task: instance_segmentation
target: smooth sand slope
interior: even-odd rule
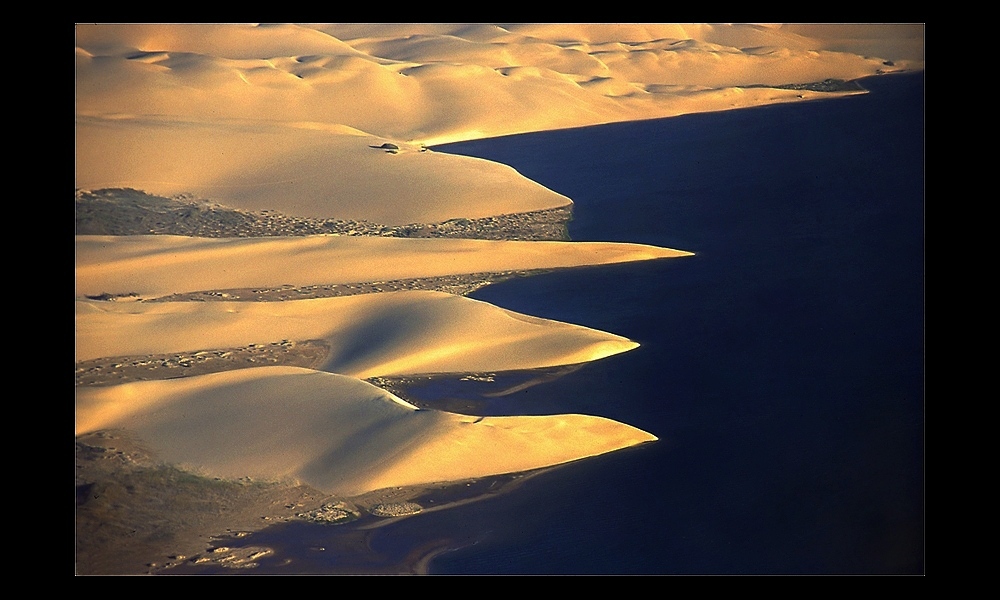
[[[156,195],[190,194],[237,209],[395,225],[503,215],[567,206],[572,200],[523,177],[508,166],[435,152],[426,146],[452,141],[834,97],[864,90],[819,91],[798,85],[923,67],[923,26],[595,24],[97,25],[76,26],[76,188],[131,187]],[[330,494],[353,495],[392,486],[418,485],[521,471],[559,464],[655,440],[652,434],[596,416],[473,417],[417,408],[357,378],[385,375],[497,371],[580,363],[627,351],[636,344],[613,334],[521,315],[484,303],[434,292],[403,292],[270,303],[95,302],[83,297],[110,294],[145,299],[193,292],[386,281],[476,273],[573,267],[685,256],[690,252],[634,244],[379,238],[328,236],[217,239],[145,236],[76,236],[76,360],[216,349],[289,340],[321,340],[331,349],[321,371],[291,367],[256,367],[168,380],[76,388],[76,435],[107,429],[127,429],[164,461],[207,476],[305,483]],[[86,491],[95,482],[77,480]]]
[[[282,238],[196,238],[177,236],[76,236],[76,295],[123,294],[157,297],[175,293],[290,284],[298,286],[321,284],[384,281],[417,277],[595,265],[685,256],[690,252],[637,244],[590,242],[544,242],[453,239],[416,239],[324,235]]]
[[[137,433],[170,462],[188,466],[206,476],[280,478],[305,483],[327,493],[354,495],[382,488],[461,479],[527,470],[567,462],[654,440],[654,436],[635,428],[598,417],[571,415],[523,417],[471,417],[437,411],[419,410],[385,391],[353,378],[289,367],[261,367],[176,380],[137,383],[80,390],[77,395],[77,435],[101,429],[123,428]]]
[[[163,195],[190,192],[239,208],[272,209],[290,214],[372,220],[398,218],[391,223],[513,213],[528,207],[544,208],[566,199],[538,190],[526,196],[505,190],[532,186],[511,170],[489,169],[488,177],[469,176],[467,162],[453,157],[383,155],[367,147],[385,142],[423,144],[830,97],[829,93],[762,87],[858,77],[923,66],[923,26],[812,26],[603,24],[577,25],[82,25],[76,26],[77,188],[132,187]]]
[[[252,390],[226,379],[186,378],[207,383],[188,404],[187,380],[172,380],[145,387],[78,388],[77,399],[78,434],[108,427],[132,430],[163,459],[218,476],[275,479],[291,477],[332,493],[360,493],[386,486],[444,481],[531,469],[586,457],[653,439],[649,434],[604,419],[566,415],[482,420],[436,411],[383,419],[386,393],[374,407],[356,408],[372,392],[352,378],[307,380],[326,382],[322,388],[289,384],[284,370],[255,370]],[[533,368],[581,363],[633,349],[637,344],[616,335],[514,313],[482,302],[437,292],[401,292],[270,303],[244,302],[77,302],[77,360],[233,347],[284,340],[325,340],[331,349],[322,370],[357,377],[452,372],[475,372]],[[635,244],[376,238],[333,236],[210,239],[173,236],[77,236],[77,294],[132,293],[151,297],[186,291],[292,284],[340,283],[493,271],[564,267],[685,256],[691,253]],[[232,396],[262,398],[270,411],[285,403],[310,405],[303,422],[287,423],[251,406],[234,421]],[[253,450],[239,440],[269,440]],[[323,412],[334,399],[346,408]],[[330,440],[316,440],[322,430]]]
[[[89,189],[123,187],[156,191],[163,195],[193,193],[244,210],[273,210],[301,217],[369,221],[387,225],[442,222],[453,218],[475,218],[540,210],[570,205],[572,200],[525,178],[508,166],[475,158],[436,153],[416,145],[397,141],[392,152],[381,147],[388,140],[336,127],[329,130],[291,124],[280,126],[165,120],[161,118],[110,122],[83,118],[77,120],[77,186]],[[127,148],[128,158],[113,156]]]
[[[208,302],[137,303],[77,302],[77,361],[125,355],[161,354],[227,348],[283,341],[326,340],[332,349],[321,370],[362,378],[425,373],[459,373],[538,368],[588,362],[635,348],[637,344],[625,338],[587,328],[524,315],[464,297],[435,292],[412,291],[268,303],[246,302]]]

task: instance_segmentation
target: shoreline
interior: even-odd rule
[[[94,169],[94,174],[78,166],[78,177],[91,176],[93,181],[155,181],[142,178],[151,173],[165,172],[164,180],[205,197],[207,189],[233,189],[256,190],[260,196],[248,199],[246,207],[273,206],[267,202],[283,197],[287,203],[275,204],[280,210],[234,209],[186,192],[167,197],[132,188],[76,189],[76,235],[113,236],[168,235],[210,238],[231,237],[269,237],[274,239],[315,235],[409,238],[452,238],[485,240],[570,241],[567,224],[572,218],[573,205],[471,219],[454,218],[438,222],[387,226],[369,221],[294,216],[291,199],[316,186],[317,198],[336,190],[338,202],[345,198],[368,205],[384,201],[387,206],[415,210],[413,199],[426,195],[432,201],[461,207],[431,214],[449,216],[476,203],[511,210],[511,197],[492,196],[495,190],[513,191],[516,180],[512,168],[495,188],[469,186],[472,180],[490,180],[485,171],[461,181],[453,172],[443,170],[445,161],[427,146],[411,144],[397,153],[399,147],[389,141],[377,146],[356,137],[360,134],[375,138],[398,141],[418,133],[430,140],[447,140],[474,131],[484,138],[503,137],[520,133],[503,133],[505,128],[527,127],[527,131],[543,131],[552,124],[546,118],[562,123],[553,113],[546,117],[507,114],[486,102],[450,123],[443,119],[436,129],[420,129],[427,124],[407,116],[389,126],[382,126],[384,106],[376,103],[357,112],[358,121],[337,121],[357,125],[358,129],[318,122],[317,118],[345,119],[335,111],[318,118],[305,111],[286,115],[288,123],[269,123],[267,132],[249,143],[235,131],[261,117],[248,108],[225,102],[234,92],[258,95],[253,98],[262,104],[278,104],[294,96],[282,96],[287,90],[318,89],[326,80],[312,78],[318,73],[325,77],[339,72],[391,75],[392,86],[407,93],[398,98],[385,92],[383,79],[372,89],[392,107],[406,107],[418,85],[426,86],[419,91],[440,90],[430,75],[453,69],[457,65],[431,64],[396,69],[388,57],[374,67],[357,57],[334,68],[318,67],[309,56],[301,55],[302,60],[276,60],[267,69],[248,60],[228,60],[222,68],[232,80],[208,89],[207,98],[215,99],[220,107],[236,107],[234,112],[205,117],[174,110],[192,99],[181,94],[163,94],[158,73],[169,73],[184,84],[184,69],[173,69],[171,53],[179,48],[164,48],[164,52],[133,53],[135,48],[144,48],[142,41],[129,42],[127,28],[115,34],[123,37],[115,42],[133,48],[125,52],[109,43],[106,57],[96,41],[103,31],[87,27],[87,33],[98,32],[93,39],[81,41],[82,28],[78,35],[78,163]],[[450,540],[436,540],[412,549],[399,562],[385,561],[365,543],[371,533],[397,520],[477,501],[517,488],[526,479],[568,463],[508,474],[404,487],[385,488],[350,497],[338,497],[292,481],[266,481],[247,478],[228,479],[204,475],[196,466],[164,463],[140,440],[123,430],[99,429],[76,436],[76,574],[182,574],[210,570],[222,573],[255,568],[259,561],[271,556],[274,550],[257,539],[268,527],[325,523],[329,527],[331,543],[342,547],[317,550],[354,553],[343,574],[382,573],[427,573],[432,558],[454,549]],[[125,286],[134,283],[135,265],[121,268],[128,276],[103,289],[94,284],[86,297],[99,307],[101,302],[278,302],[410,290],[434,290],[462,296],[491,283],[571,267],[496,271],[425,277],[399,278],[383,281],[320,283],[329,280],[327,272],[307,284],[271,264],[253,264],[262,271],[280,273],[279,278],[255,287],[210,288],[166,294],[162,292],[193,289],[182,285],[193,278],[197,262],[211,263],[221,256],[236,249],[235,244],[214,254],[201,254],[177,271],[180,275],[146,299]],[[574,90],[570,118],[561,128],[598,126],[594,123],[573,124],[575,119],[612,117],[633,122],[657,111],[684,110],[701,102],[711,110],[733,110],[768,103],[807,101],[818,98],[837,98],[864,91],[839,89],[833,78],[811,84],[730,86],[716,89],[687,84],[675,86],[647,82],[635,87],[619,73],[617,79],[598,77],[587,79],[583,70],[577,82],[565,77],[558,84]],[[329,342],[320,339],[284,340],[269,343],[205,349],[179,353],[103,357],[77,363],[76,389],[107,386],[128,381],[162,380],[234,370],[263,364],[313,368],[325,361],[330,353]],[[102,64],[116,64],[134,80],[123,79],[127,84],[141,83],[154,101],[138,110],[108,99],[112,95],[100,88],[119,89],[119,81],[112,85]],[[497,71],[468,69],[463,74],[481,76],[484,72],[504,85],[516,86],[527,77],[555,80],[543,69],[533,73],[516,67]],[[394,394],[398,389],[404,402],[406,386],[429,376],[418,375],[370,377],[363,380]],[[308,135],[299,135],[307,128],[334,134],[336,140],[322,152],[306,156]],[[365,47],[374,43],[343,38],[363,51],[337,40],[358,55],[385,57],[390,56]],[[189,47],[183,51],[214,68],[221,67],[217,57]],[[423,174],[431,163],[442,171],[420,182],[426,186],[409,185],[414,174]],[[543,189],[529,206],[553,206],[556,201]],[[281,258],[287,268],[291,256],[302,256],[313,250],[299,245]],[[145,110],[159,112],[163,119],[152,128],[143,116]],[[266,151],[257,150],[269,146],[263,139],[278,140],[287,135],[288,144]],[[356,178],[338,188],[328,186],[338,175],[348,174]],[[317,58],[326,53],[340,58],[341,47],[315,49]],[[125,147],[131,163],[122,173],[116,172]],[[98,262],[114,254],[106,247],[91,252]],[[371,184],[387,180],[405,185],[389,189]],[[483,93],[482,80],[468,78],[473,91]],[[538,89],[541,108],[551,97],[548,90]],[[652,109],[653,102],[642,104],[645,93],[664,103]],[[159,247],[159,256],[172,260],[173,249]],[[465,373],[471,377],[489,378],[499,372]],[[527,381],[506,388],[514,391],[535,381],[530,376]],[[214,273],[197,284],[220,282]],[[554,374],[538,368],[538,381]],[[426,402],[421,408],[450,409],[458,406],[433,406]],[[389,336],[392,325],[387,323],[378,335]],[[445,114],[459,104],[435,107]],[[193,124],[201,129],[198,135],[184,130]],[[296,75],[294,79],[266,79],[273,76]],[[455,192],[464,186],[465,196],[456,199]],[[214,268],[225,272],[227,266],[216,261]],[[439,191],[453,193],[447,199],[438,198]],[[847,57],[840,70],[858,69],[857,64],[846,68]],[[594,96],[583,96],[592,90],[606,90]],[[710,46],[696,42],[699,53]],[[368,150],[357,152],[354,146],[367,145]],[[450,257],[441,255],[431,261],[447,261]],[[673,113],[648,118],[660,119],[673,117]],[[278,184],[290,186],[276,195]],[[380,257],[380,262],[392,262],[400,259]],[[225,160],[218,160],[213,153],[226,154]],[[271,168],[275,163],[283,161],[283,169]],[[367,217],[375,213],[343,213]],[[81,144],[89,156],[81,159]],[[754,50],[755,44],[735,45]],[[420,103],[416,108],[427,109],[433,107]],[[272,285],[293,281],[299,285]],[[103,179],[105,166],[112,174]],[[464,373],[449,373],[448,377],[458,377]],[[325,261],[339,263],[339,256]],[[160,137],[147,135],[155,129]],[[100,55],[106,61],[91,60]],[[378,513],[395,516],[379,518]],[[382,148],[387,152],[370,152]],[[246,280],[236,282],[247,286]]]
[[[374,506],[394,502],[422,501],[422,512],[441,510],[492,495],[532,472],[492,477],[486,491],[478,495],[470,482],[461,481],[425,486],[379,490],[356,497],[331,496],[302,485],[207,478],[158,461],[151,452],[125,432],[102,430],[76,437],[77,506],[76,510],[77,574],[164,574],[192,568],[254,569],[256,560],[269,554],[268,548],[244,547],[239,542],[276,523],[321,522],[306,515],[330,504],[349,507],[352,526],[340,536],[350,538],[358,526],[377,527],[406,516],[387,518],[370,514]],[[76,362],[76,387],[102,386],[137,381],[169,379],[264,365],[315,367],[326,359],[331,348],[324,340],[287,341],[168,354],[107,357]],[[337,297],[400,290],[435,290],[462,296],[491,283],[552,270],[538,269],[343,284],[214,290],[138,300],[133,294],[102,294],[89,299],[100,302],[197,302],[226,301],[271,302],[297,299]],[[535,222],[531,217],[542,216],[542,229],[519,234],[519,239],[565,239],[565,223],[571,216],[571,207],[502,219],[473,220],[470,227],[452,229],[458,238],[486,224]],[[223,501],[222,515],[214,506],[208,513],[164,511],[162,504],[162,483],[180,479],[187,482],[171,491],[180,506],[205,505],[207,492]],[[436,551],[414,557],[413,573],[425,570]],[[121,486],[128,489],[129,501],[112,509],[106,503],[120,494]],[[563,218],[559,235],[546,235],[546,225]],[[238,235],[246,231],[214,226],[215,234]],[[190,210],[190,205],[170,199],[172,212]],[[136,203],[134,212],[156,214]],[[241,213],[234,210],[216,213],[230,217]],[[297,228],[297,235],[312,235],[309,229]],[[329,523],[329,527],[345,528],[346,523]],[[267,223],[283,222],[270,214]],[[136,191],[147,204],[149,195]],[[117,190],[112,193],[114,200],[122,200]],[[109,202],[113,208],[127,203]],[[271,235],[284,235],[272,227]]]
[[[377,552],[359,556],[357,539],[403,518],[440,511],[483,500],[516,490],[522,482],[563,465],[486,477],[381,489],[355,496],[329,495],[302,484],[246,479],[233,480],[202,476],[162,462],[128,431],[102,430],[76,437],[76,479],[88,481],[77,485],[76,533],[77,575],[195,574],[207,570],[236,573],[259,566],[254,560],[271,555],[274,551],[257,543],[254,536],[272,526],[295,524],[324,527],[333,553],[339,544],[354,554],[353,559],[368,564],[368,570],[358,571],[350,564],[339,574],[395,574],[402,565],[386,564]],[[439,550],[414,548],[404,570],[415,573],[423,572]],[[391,515],[393,506],[413,506],[411,510]]]
[[[138,440],[125,431],[99,430],[77,437],[77,530],[78,554],[88,558],[77,563],[78,574],[164,574],[216,569],[234,573],[253,568],[273,551],[265,546],[253,546],[253,535],[275,524],[324,522],[306,515],[332,505],[346,508],[352,517],[344,522],[328,522],[325,526],[345,529],[331,536],[331,541],[355,539],[358,530],[378,528],[398,519],[482,500],[515,489],[521,480],[563,465],[473,479],[382,489],[355,496],[330,495],[294,482],[238,480],[202,476],[184,467],[162,462]],[[205,349],[184,353],[107,357],[77,363],[77,387],[100,387],[130,382],[172,379],[264,365],[315,367],[327,358],[330,345],[324,340],[284,341],[221,349]],[[439,278],[414,278],[405,282],[459,295],[491,283],[554,270],[542,269],[524,272],[483,273]],[[406,384],[433,378],[434,374],[368,378],[369,382],[406,400]],[[444,549],[423,549],[392,569],[402,568],[413,573],[427,572],[430,561],[440,552],[457,549],[450,541]],[[185,482],[171,491],[177,506],[204,506],[214,496],[222,507],[220,511],[165,510],[162,499],[164,482]],[[317,291],[345,295],[386,292],[393,288],[391,281],[357,285]],[[387,518],[372,511],[378,505],[413,502],[420,507],[419,512]],[[105,298],[104,302],[162,302],[176,298],[137,299],[127,296]],[[114,515],[107,512],[124,487],[128,491],[128,503],[116,503]],[[204,292],[205,301],[235,300],[218,292]],[[463,413],[452,406],[435,406],[421,401],[421,408]],[[552,367],[526,370],[538,373],[542,379],[551,378]],[[385,572],[372,555],[371,574]],[[496,374],[464,373],[470,377],[490,377]],[[289,288],[270,291],[286,295]],[[99,525],[103,533],[95,535],[93,528]],[[199,294],[190,294],[187,301],[194,301]],[[576,369],[580,364],[555,369]],[[464,374],[446,373],[449,378]],[[134,540],[145,534],[146,541]]]

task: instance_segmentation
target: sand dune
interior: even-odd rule
[[[483,217],[567,206],[572,199],[529,180],[507,166],[436,152],[426,146],[452,141],[833,97],[860,91],[823,92],[774,86],[863,77],[893,70],[923,69],[923,25],[639,24],[544,24],[80,25],[76,27],[76,188],[131,187],[160,196],[188,193],[232,207],[324,219],[364,220],[393,225]],[[496,371],[580,363],[627,351],[636,344],[617,335],[522,315],[469,299],[431,292],[406,292],[271,303],[114,303],[83,300],[104,293],[155,297],[208,290],[369,282],[477,273],[607,264],[690,255],[683,251],[633,244],[337,237],[205,239],[171,236],[76,237],[76,359],[178,352],[290,340],[324,339],[331,349],[322,371],[288,367],[249,368],[192,377],[76,389],[76,434],[111,428],[129,429],[166,461],[207,476],[298,480],[330,493],[351,495],[377,489],[507,473],[564,463],[657,439],[649,433],[595,416],[471,417],[417,408],[355,378],[436,372]]]
[[[76,244],[76,283],[78,296],[108,293],[158,297],[183,292],[269,286],[365,282],[468,273],[597,265],[691,255],[687,252],[637,244],[601,243],[498,241],[457,239],[414,239],[320,235],[288,238],[192,238],[176,236],[78,236]]]
[[[188,466],[207,476],[277,478],[294,479],[329,493],[352,495],[387,487],[464,479],[550,466],[654,440],[654,436],[637,429],[598,417],[570,415],[527,417],[470,417],[436,411],[418,410],[381,389],[352,378],[296,368],[264,367],[176,380],[127,384],[108,388],[78,389],[76,435],[101,429],[124,428],[137,433],[167,461]]]
[[[78,176],[77,183],[84,188],[128,187],[170,194],[193,193],[204,198],[217,198],[230,207],[248,210],[271,210],[304,217],[371,221],[388,225],[440,222],[455,218],[475,218],[548,209],[571,204],[571,200],[522,176],[509,166],[479,159],[425,151],[419,146],[396,142],[399,150],[391,153],[379,147],[388,140],[341,127],[296,122],[282,127],[263,125],[252,129],[244,123],[164,122],[159,119],[108,121],[83,120],[77,124],[77,165],[87,176]],[[106,143],[129,151],[128,174],[122,172],[122,164],[108,160],[104,152]]]
[[[482,216],[484,211],[512,212],[533,201],[515,206],[502,188],[528,186],[515,172],[492,173],[487,184],[461,174],[468,165],[439,157],[376,157],[330,131],[332,126],[346,126],[395,143],[424,144],[813,99],[823,94],[790,90],[742,90],[743,86],[804,83],[831,78],[852,79],[891,69],[922,68],[922,26],[808,26],[633,24],[328,25],[77,25],[76,39],[77,188],[134,187],[164,196],[187,191],[227,204],[305,214],[376,220],[386,215],[385,204],[401,207],[440,205],[445,218]],[[327,135],[304,135],[300,126],[306,122]],[[377,191],[359,189],[358,181],[381,182]]]
[[[893,61],[913,64],[913,68],[922,68],[924,60],[924,24],[919,23],[885,24],[786,24],[775,26],[776,30],[802,36],[810,40],[812,45],[825,50],[880,57]]]
[[[143,24],[77,24],[76,29],[77,45],[97,50],[103,53],[163,50],[203,54],[232,59],[248,59],[307,54],[355,54],[350,46],[313,28],[287,24],[262,25],[252,24],[207,24],[185,25]]]
[[[473,299],[436,292],[398,292],[269,303],[246,302],[178,303],[116,303],[83,301],[77,303],[76,326],[77,333],[76,356],[78,361],[126,355],[159,354],[228,348],[282,341],[327,340],[332,351],[320,369],[361,378],[426,373],[455,373],[538,368],[587,362],[632,349],[638,344],[624,338],[587,328],[515,313]]]

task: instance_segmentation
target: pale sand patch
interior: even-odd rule
[[[569,462],[657,439],[636,428],[602,418],[580,415],[525,417],[472,417],[437,411],[419,410],[379,388],[353,378],[291,367],[261,367],[166,381],[140,382],[104,388],[77,388],[76,435],[115,427],[132,431],[166,461],[207,475],[227,478],[248,477],[297,481],[328,493],[353,495],[388,487],[456,480],[529,470]]]
[[[415,291],[265,303],[240,302],[124,303],[78,301],[76,319],[76,361],[127,355],[152,355],[271,344],[286,340],[323,340],[329,348],[326,360],[317,364],[317,369],[361,378],[426,373],[456,373],[540,368],[587,362],[636,348],[637,344],[623,337],[583,327],[516,313],[476,300],[438,292]]]
[[[176,293],[250,287],[300,286],[392,280],[469,273],[510,271],[608,264],[692,255],[683,251],[638,244],[587,242],[503,241],[456,239],[412,239],[330,236],[312,236],[292,238],[194,238],[174,236],[76,236],[76,289],[78,296],[134,293],[150,298]]]

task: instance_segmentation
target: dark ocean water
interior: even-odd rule
[[[503,396],[489,394],[524,377],[501,375],[493,384],[440,380],[409,389],[415,399],[473,401],[480,414],[585,413],[619,420],[659,436],[657,442],[557,467],[487,500],[391,522],[369,533],[299,523],[269,528],[242,541],[277,549],[257,573],[391,572],[428,548],[459,548],[434,558],[429,571],[436,574],[919,574],[924,572],[924,78],[922,73],[865,79],[869,95],[501,138],[443,146],[434,150],[500,161],[575,201],[574,240],[639,242],[693,251],[693,257],[569,270],[488,286],[473,296],[522,313],[574,323],[629,337],[642,346]]]
[[[920,73],[883,76],[862,81],[869,94],[821,101],[525,135],[442,146],[437,151],[475,156],[509,164],[526,176],[575,200],[572,239],[648,243],[696,252],[694,257],[558,272],[483,288],[474,297],[520,312],[601,329],[639,341],[637,350],[590,364],[562,378],[493,401],[493,413],[576,412],[610,417],[653,433],[659,442],[557,468],[498,498],[400,522],[393,533],[401,539],[427,528],[462,532],[479,543],[434,559],[433,574],[912,574],[924,571],[924,77]]]

